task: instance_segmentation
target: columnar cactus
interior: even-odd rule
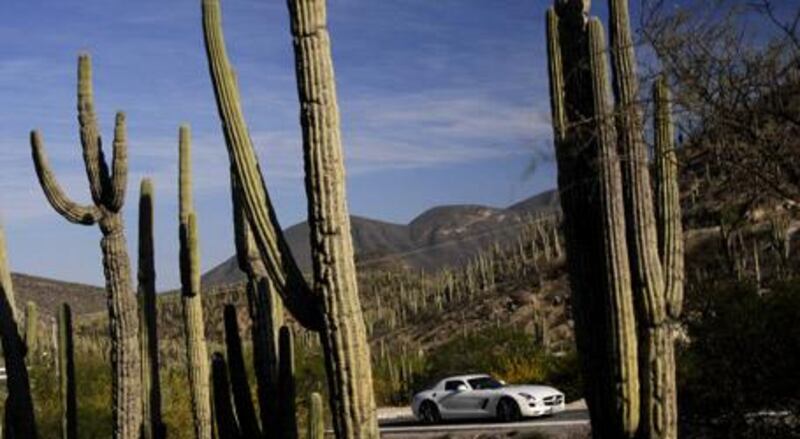
[[[554,132],[569,273],[575,308],[576,340],[579,348],[593,428],[598,437],[631,438],[638,427],[639,411],[635,321],[625,234],[621,179],[614,141],[614,128],[609,116],[608,103],[607,67],[604,56],[605,44],[601,25],[595,20],[588,20],[588,3],[573,1],[558,1],[547,15],[548,52]]]
[[[617,289],[633,296],[638,342],[628,344],[625,370],[629,380],[622,401],[607,398],[589,383],[589,401],[594,431],[603,437],[673,438],[677,436],[677,413],[675,401],[674,345],[669,322],[680,314],[683,276],[683,249],[677,173],[667,89],[663,78],[657,82],[654,94],[656,105],[655,131],[656,135],[656,194],[654,203],[643,136],[641,113],[636,100],[638,89],[627,2],[623,0],[610,0],[609,5],[616,105],[613,115],[609,110],[608,85],[602,27],[596,19],[586,20],[589,2],[585,0],[558,0],[556,9],[548,12],[548,33],[553,115],[559,164],[559,182],[566,225],[570,267],[586,257],[604,259],[630,273],[625,277],[610,276]],[[573,149],[580,146],[591,153],[594,145],[581,141],[582,129],[596,134],[601,181],[598,198],[615,199],[624,194],[624,209],[605,210],[600,218],[601,230],[624,227],[626,239],[617,240],[618,252],[594,252],[576,239],[573,223],[588,211],[576,209],[580,204],[569,196],[582,174],[573,168],[575,157],[585,152]],[[585,331],[597,326],[586,313],[597,309],[587,303],[581,283],[588,280],[571,268],[570,277],[575,297],[577,341],[586,367],[590,364],[592,334]],[[609,315],[611,325],[633,329],[635,316],[615,312]],[[620,173],[620,160],[612,154],[616,142],[623,157],[621,185],[615,176],[613,186],[603,182],[603,173]],[[620,406],[622,411],[607,413],[620,421],[609,423],[599,414]],[[593,112],[573,111],[587,100],[594,103]],[[582,50],[584,34],[588,37],[588,54],[581,56],[575,49]],[[582,74],[581,65],[587,58],[590,71]],[[592,165],[593,159],[587,156],[578,166]],[[615,346],[623,339],[607,338]],[[641,393],[635,392],[636,380],[641,384]],[[582,96],[582,100],[569,100],[571,96]]]
[[[307,439],[324,439],[325,435],[325,430],[323,408],[323,403],[321,395],[315,392],[311,394],[308,414],[307,431]]]
[[[7,439],[38,438],[28,373],[25,362],[25,348],[23,340],[18,330],[13,287],[7,258],[5,236],[2,226],[0,226],[0,338],[7,376],[6,386],[8,394],[5,406],[4,432]]]
[[[69,305],[65,303],[60,307],[57,320],[58,328],[58,361],[59,385],[62,408],[62,439],[77,439],[77,401],[74,356],[74,348],[71,310]]]
[[[161,439],[165,437],[166,431],[161,416],[161,403],[158,348],[156,280],[154,253],[153,220],[154,191],[151,179],[143,179],[140,186],[138,250],[138,290],[140,310],[140,327],[142,367],[141,369],[142,383],[143,418],[142,433],[143,439]]]
[[[229,374],[236,415],[242,434],[249,438],[259,438],[261,434],[255,412],[248,382],[235,305],[227,304],[224,309],[224,317],[225,339]]]
[[[117,439],[138,439],[140,434],[142,410],[141,411],[139,328],[136,299],[131,286],[130,264],[124,232],[124,224],[121,212],[124,202],[127,180],[127,154],[125,116],[121,111],[116,114],[111,170],[106,162],[94,109],[90,55],[81,54],[78,63],[78,102],[80,134],[86,171],[90,186],[93,204],[82,205],[73,201],[66,196],[59,185],[47,160],[41,136],[37,130],[31,133],[32,155],[40,185],[53,208],[70,222],[85,225],[98,224],[103,236],[101,240],[111,338],[113,437]]]
[[[192,202],[191,149],[190,128],[184,124],[179,131],[179,224],[182,315],[184,323],[187,360],[195,435],[196,439],[210,439],[212,435],[212,425],[209,388],[209,371],[200,282],[200,262],[197,224]]]
[[[30,301],[26,303],[25,314],[25,343],[29,357],[34,356],[38,349],[38,324],[39,320],[38,315],[38,309],[36,303]]]
[[[216,429],[216,437],[220,438],[239,439],[244,439],[237,423],[231,400],[230,387],[225,359],[221,353],[215,352],[212,359],[212,373],[210,378],[213,389],[213,404]]]
[[[295,401],[295,371],[293,338],[291,330],[288,326],[281,326],[279,333],[279,353],[280,357],[278,389],[278,393],[280,397],[277,416],[279,424],[279,428],[278,439],[297,439],[297,425]]]
[[[255,240],[268,271],[288,310],[306,327],[320,331],[326,362],[334,427],[338,437],[377,437],[378,433],[366,331],[358,297],[349,220],[344,193],[344,174],[338,113],[324,1],[290,1],[289,5],[301,110],[301,123],[304,141],[304,151],[315,286],[313,291],[308,288],[290,255],[275,218],[244,121],[236,81],[225,51],[218,0],[203,0],[203,23],[209,66],[229,155],[241,189],[243,203]]]
[[[254,241],[241,201],[241,196],[234,170],[231,166],[231,184],[236,251],[239,268],[248,275],[247,291],[248,307],[252,322],[253,356],[262,429],[267,437],[273,435],[273,430],[270,426],[276,424],[274,419],[278,404],[277,384],[278,378],[278,332],[284,321],[282,306],[270,279],[267,275]]]

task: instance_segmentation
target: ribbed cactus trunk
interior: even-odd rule
[[[212,363],[212,373],[210,378],[213,389],[213,405],[216,430],[216,437],[220,439],[244,439],[238,425],[231,400],[231,392],[225,359],[221,353],[217,352],[213,354]]]
[[[297,423],[295,400],[295,373],[294,350],[293,336],[289,326],[282,326],[279,332],[279,352],[280,358],[278,388],[279,399],[277,415],[279,428],[277,437],[280,439],[297,439],[298,428]]]
[[[674,129],[672,121],[670,95],[665,76],[658,78],[653,87],[653,100],[655,107],[654,125],[655,139],[654,145],[655,167],[656,218],[658,231],[659,253],[663,266],[665,286],[666,309],[671,333],[663,351],[664,373],[660,390],[657,396],[661,398],[661,410],[655,413],[655,428],[649,429],[659,435],[654,437],[676,438],[678,434],[678,419],[675,356],[674,347],[674,327],[682,314],[684,279],[684,245],[678,177],[678,165],[674,141]]]
[[[142,364],[141,372],[142,378],[143,421],[142,428],[142,439],[164,439],[166,432],[166,428],[162,421],[158,347],[156,280],[154,253],[154,232],[153,219],[154,191],[152,181],[148,179],[143,179],[140,185],[138,251],[138,289],[140,312],[140,336]]]
[[[308,200],[308,221],[310,229],[312,262],[315,288],[322,296],[324,324],[321,339],[325,355],[331,408],[335,433],[341,438],[375,438],[379,436],[373,390],[369,348],[359,297],[349,216],[346,201],[344,160],[341,141],[340,122],[329,35],[327,29],[326,6],[325,0],[288,0],[289,6],[300,109],[300,117],[303,139],[306,193]]]
[[[277,391],[278,381],[278,332],[284,321],[282,306],[271,281],[268,277],[252,235],[241,200],[241,193],[235,173],[235,168],[231,167],[231,182],[235,240],[238,266],[248,277],[247,291],[248,307],[252,323],[253,356],[259,406],[259,414],[264,436],[268,438],[275,437],[276,416],[278,405],[278,395]]]
[[[78,439],[77,416],[77,400],[75,374],[73,333],[71,308],[65,303],[60,307],[58,315],[58,370],[62,415],[62,439]]]
[[[0,338],[7,376],[6,387],[8,394],[5,406],[4,437],[8,439],[25,439],[38,437],[33,404],[30,388],[30,383],[25,361],[25,348],[23,340],[18,330],[15,303],[15,299],[6,250],[5,233],[0,225]]]
[[[210,404],[209,379],[209,360],[206,344],[200,281],[200,262],[198,234],[195,214],[193,210],[191,164],[191,148],[190,129],[186,124],[179,129],[179,223],[182,312],[184,324],[187,361],[195,436],[196,439],[212,439],[212,416]]]
[[[639,411],[636,332],[627,251],[620,170],[614,140],[613,119],[610,115],[604,38],[601,25],[595,20],[588,20],[588,5],[579,0],[559,1],[547,14],[548,52],[554,134],[558,164],[560,197],[564,216],[564,227],[570,283],[572,288],[575,314],[576,334],[594,435],[604,438],[632,437],[638,425]]]
[[[322,396],[317,392],[311,394],[308,414],[307,431],[307,439],[324,439],[325,435],[325,428]]]
[[[84,161],[93,201],[92,205],[81,205],[69,199],[62,191],[49,165],[39,132],[31,132],[32,154],[39,182],[48,200],[54,209],[70,222],[85,225],[98,224],[102,233],[101,245],[107,297],[111,340],[113,437],[117,439],[139,439],[141,425],[141,367],[137,302],[131,284],[130,266],[121,211],[124,201],[127,182],[127,151],[124,113],[116,114],[111,170],[105,160],[94,110],[90,56],[84,54],[79,57],[78,70],[78,102],[80,133]]]
[[[228,368],[236,418],[240,426],[241,432],[246,438],[259,438],[261,434],[256,416],[248,381],[237,317],[235,305],[227,304],[224,309],[224,317],[225,339]]]

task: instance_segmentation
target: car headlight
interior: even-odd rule
[[[536,399],[534,396],[527,393],[519,393],[519,395],[529,401],[536,401]]]

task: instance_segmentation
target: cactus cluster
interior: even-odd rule
[[[655,197],[652,189],[644,142],[642,116],[636,100],[638,88],[627,1],[609,0],[614,101],[612,110],[604,28],[596,18],[589,18],[589,1],[560,0],[546,13],[551,102],[570,279],[575,306],[576,337],[585,376],[601,377],[586,380],[586,390],[594,431],[601,437],[677,437],[677,420],[675,386],[674,346],[670,323],[680,315],[683,283],[683,242],[675,156],[667,87],[663,78],[655,83]]]

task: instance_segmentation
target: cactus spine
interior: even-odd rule
[[[204,33],[210,72],[231,162],[235,169],[249,223],[266,268],[287,309],[307,328],[320,331],[325,356],[334,426],[338,437],[377,437],[378,433],[366,334],[357,291],[352,245],[344,191],[344,174],[336,99],[328,33],[326,29],[325,4],[321,1],[289,1],[291,27],[295,52],[306,168],[306,188],[309,201],[309,223],[311,227],[315,290],[311,291],[303,280],[281,234],[265,188],[243,117],[236,81],[225,51],[218,0],[203,0]]]
[[[277,416],[280,425],[278,438],[282,439],[297,439],[297,425],[295,401],[295,371],[293,337],[291,330],[288,326],[281,326],[279,333],[279,354],[280,358],[279,373],[278,392],[280,396]]]
[[[261,436],[248,382],[238,324],[235,305],[227,304],[224,309],[225,342],[227,350],[227,360],[232,393],[237,419],[244,437],[257,438]]]
[[[124,113],[120,112],[116,114],[111,170],[104,159],[93,100],[91,62],[87,53],[79,56],[78,69],[78,102],[80,134],[86,171],[90,186],[93,204],[81,205],[69,199],[62,191],[48,163],[40,134],[36,131],[31,132],[32,155],[38,178],[46,197],[55,210],[70,222],[85,225],[98,224],[103,235],[101,241],[111,336],[113,437],[119,439],[139,439],[142,413],[141,407],[140,376],[139,326],[136,299],[132,290],[130,268],[121,210],[124,203],[127,180],[127,153],[125,119]]]
[[[575,307],[576,339],[580,353],[593,429],[599,437],[629,438],[635,433],[639,414],[635,323],[625,234],[621,179],[613,138],[613,125],[609,119],[608,102],[607,67],[604,55],[605,46],[602,28],[596,20],[587,21],[588,5],[581,1],[562,1],[547,13],[548,51],[552,109],[561,198],[569,273]]]
[[[155,271],[153,225],[154,190],[151,179],[143,179],[140,186],[138,252],[138,292],[140,304],[140,323],[142,367],[141,371],[142,383],[143,418],[142,435],[143,439],[158,439],[166,437],[165,427],[161,419],[161,400],[159,370],[157,320],[156,275]]]
[[[31,356],[35,355],[38,349],[38,309],[35,303],[30,301],[26,303],[25,314],[25,344],[27,348],[28,355]]]
[[[321,335],[328,373],[330,401],[334,420],[334,429],[338,437],[377,438],[379,434],[375,411],[369,348],[359,298],[349,217],[346,200],[344,163],[341,140],[339,116],[329,34],[327,30],[326,5],[325,0],[288,0],[298,88],[301,112],[300,118],[303,137],[306,191],[308,200],[308,220],[311,231],[312,259],[315,286],[322,296],[325,328]]]
[[[7,439],[38,438],[29,378],[25,362],[25,348],[23,340],[18,330],[16,315],[14,291],[6,251],[5,233],[0,225],[0,342],[7,372],[7,381],[6,385],[8,394],[5,406],[4,435]]]
[[[195,435],[196,439],[211,439],[212,435],[208,361],[203,314],[200,279],[200,263],[198,235],[195,212],[193,212],[191,166],[191,147],[190,130],[188,125],[182,125],[179,131],[179,221],[182,312],[184,322],[187,360]]]
[[[58,365],[60,394],[62,407],[62,439],[77,439],[77,402],[74,357],[74,349],[72,323],[72,313],[69,305],[65,303],[60,307],[57,321],[58,327]]]
[[[259,413],[263,432],[268,437],[274,433],[270,425],[275,425],[274,417],[278,407],[278,395],[276,391],[278,379],[278,332],[283,323],[283,311],[277,295],[270,279],[266,276],[266,272],[255,244],[241,201],[241,196],[234,170],[231,166],[231,184],[236,251],[239,268],[248,275],[247,291],[248,307],[252,322],[253,355],[257,385],[257,392],[259,403]]]
[[[225,360],[221,353],[217,352],[213,354],[212,363],[212,372],[211,379],[213,387],[213,403],[216,428],[216,437],[220,438],[239,439],[243,438],[238,426],[231,401],[230,388]]]
[[[310,401],[310,405],[308,415],[308,419],[307,428],[308,430],[307,439],[324,439],[325,432],[324,429],[324,425],[323,404],[321,395],[315,392],[311,394]]]

